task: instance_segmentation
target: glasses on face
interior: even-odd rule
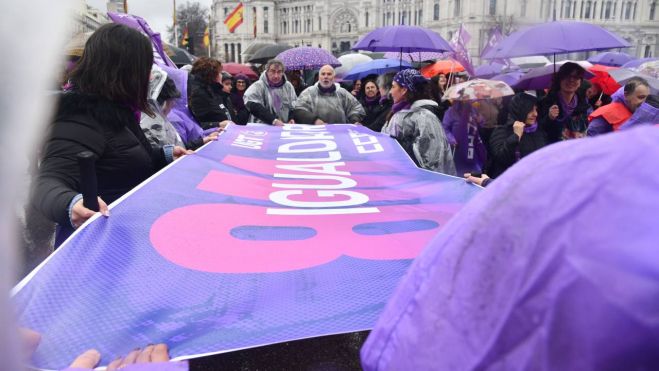
[[[236,84],[239,85],[243,85],[246,83],[243,81],[237,81]]]
[[[570,74],[572,75],[568,75],[564,78],[567,80],[581,80],[582,78],[582,76],[577,74]]]

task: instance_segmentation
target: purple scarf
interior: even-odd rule
[[[570,117],[571,117],[573,113],[577,106],[578,102],[577,94],[574,95],[572,99],[569,103],[564,101],[563,94],[558,93],[559,102],[561,109],[565,116],[557,118],[557,121],[562,122],[566,121]]]
[[[411,103],[405,100],[402,100],[398,102],[393,104],[391,110],[392,113],[395,113],[404,109],[407,109],[411,107]]]
[[[282,78],[280,82],[278,83],[274,83],[269,80],[266,75],[266,81],[267,79],[269,89],[268,89],[271,97],[274,110],[275,114],[280,112],[282,107],[282,104],[280,96],[274,92],[275,89],[280,88],[284,85],[286,81]]]
[[[320,85],[320,82],[318,85],[319,92],[322,94],[330,94],[335,92],[336,91],[336,87],[333,83],[330,87],[326,88]]]
[[[536,131],[538,127],[538,124],[536,120],[534,123],[530,125],[526,125],[524,128],[524,133],[532,133]]]
[[[364,96],[363,103],[364,106],[374,106],[380,103],[380,97],[377,95],[372,98],[366,97],[368,96]]]

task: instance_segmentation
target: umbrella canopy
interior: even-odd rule
[[[292,46],[285,44],[271,44],[263,47],[257,50],[248,60],[249,63],[263,64],[274,58],[281,53],[292,48]]]
[[[222,66],[224,72],[228,72],[233,76],[240,74],[246,75],[249,79],[254,80],[258,79],[258,75],[249,67],[245,65],[236,63],[223,63]]]
[[[543,56],[526,56],[522,57],[511,58],[510,60],[513,64],[518,66],[521,68],[529,68],[540,67],[552,62],[547,57]]]
[[[625,48],[631,46],[627,41],[605,29],[599,26],[590,23],[574,21],[554,21],[526,28],[511,34],[485,53],[481,58],[488,59],[506,58],[523,56],[561,54],[582,51],[603,50],[617,48]]]
[[[512,85],[515,89],[526,90],[538,90],[548,88],[551,86],[555,71],[559,69],[564,63],[570,62],[578,64],[586,70],[584,76],[585,79],[589,79],[596,76],[588,70],[593,65],[586,61],[573,61],[567,60],[559,62],[547,64],[546,66],[534,68],[525,73],[522,77],[516,84]]]
[[[653,57],[647,57],[649,58],[645,58],[635,59],[630,61],[621,66],[624,68],[636,68],[640,66],[642,64],[646,62],[659,60],[659,58]]]
[[[613,70],[609,71],[609,75],[621,86],[626,84],[631,78],[636,77],[640,77],[644,78],[648,82],[650,86],[651,94],[659,94],[659,79],[656,78],[638,71],[626,68],[620,68]]]
[[[362,50],[386,52],[389,51],[397,51],[403,53],[426,51],[436,52],[453,51],[450,45],[440,35],[433,31],[422,27],[400,25],[398,26],[388,26],[378,28],[370,32],[360,39],[352,48],[352,50]]]
[[[377,59],[370,62],[358,65],[348,72],[343,78],[343,80],[358,80],[372,74],[380,75],[389,72],[412,68],[412,66],[408,62],[391,59]]]
[[[341,67],[336,68],[336,76],[341,79],[344,76],[352,69],[356,66],[369,62],[373,60],[372,58],[366,55],[358,53],[353,53],[347,54],[338,57],[338,61],[341,63]]]
[[[655,78],[659,78],[659,60],[654,60],[656,61],[649,61],[642,64],[637,68],[638,71],[646,75],[647,75],[651,76]]]
[[[633,59],[629,54],[621,52],[602,52],[604,53],[599,53],[588,58],[588,61],[593,64],[608,66],[618,67],[623,65]]]
[[[490,80],[500,81],[504,82],[510,86],[515,86],[523,77],[526,72],[522,71],[512,71],[510,72],[509,72],[493,76]]]
[[[271,43],[264,42],[260,42],[252,41],[242,52],[242,59],[246,61],[247,61],[252,58],[253,55],[259,50],[267,46],[274,45]]]
[[[429,65],[424,67],[419,70],[424,77],[430,78],[435,76],[439,74],[444,74],[460,72],[465,71],[465,69],[459,62],[452,60],[441,60]]]
[[[163,48],[165,52],[176,65],[179,66],[190,64],[192,64],[197,58],[186,50],[181,48],[176,47],[172,45],[163,43]]]
[[[505,96],[514,95],[513,89],[508,85],[502,81],[498,81],[479,79],[474,79],[451,86],[447,90],[442,98],[444,100],[449,100],[467,101],[500,98]]]
[[[81,57],[87,40],[91,35],[94,32],[93,31],[85,32],[76,34],[67,44],[65,48],[66,52],[66,55],[70,56]]]
[[[338,67],[342,65],[337,58],[333,56],[330,52],[324,49],[315,47],[298,47],[296,48],[288,49],[275,57],[283,62],[287,70],[310,70],[317,69],[325,65],[330,65],[333,67]]]
[[[398,51],[399,52],[386,52],[383,57],[389,59],[394,59],[403,60],[408,62],[412,62],[433,61],[439,59],[445,58],[444,53],[436,52],[426,52],[422,51],[406,53],[402,53]]]
[[[596,76],[590,79],[591,83],[599,85],[601,87],[604,94],[611,95],[621,87],[610,75],[609,72],[613,70],[618,69],[618,67],[614,67],[601,65],[595,65],[588,69],[588,70]]]
[[[492,63],[486,64],[480,66],[475,69],[475,77],[480,78],[489,79],[494,76],[502,73],[505,71],[519,70],[519,67],[515,65],[508,66],[504,64],[498,63]]]

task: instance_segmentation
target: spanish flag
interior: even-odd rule
[[[210,37],[208,25],[205,29],[203,37],[203,43],[204,47],[208,47],[210,44]]]
[[[243,22],[243,14],[244,10],[243,3],[239,3],[237,7],[228,15],[224,21],[224,24],[227,26],[230,33],[234,33],[235,29]]]
[[[184,46],[188,45],[188,40],[189,38],[187,25],[184,29],[183,35],[181,43],[182,46]]]

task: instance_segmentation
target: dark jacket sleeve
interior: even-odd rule
[[[32,186],[32,205],[50,220],[65,225],[69,225],[68,207],[73,197],[79,193],[80,185],[80,175],[76,155],[82,151],[90,151],[100,158],[105,148],[105,139],[102,132],[90,125],[80,122],[64,121],[66,122],[56,122],[52,127],[44,147],[43,159],[39,167],[39,172]]]
[[[308,124],[313,125],[318,117],[318,116],[313,113],[303,109],[294,109],[293,112],[293,117],[296,123],[303,124]]]
[[[220,122],[228,119],[227,112],[219,107],[219,99],[210,91],[208,87],[194,86],[189,93],[189,108],[196,120],[201,123],[214,122]]]
[[[268,124],[272,124],[276,117],[272,112],[263,105],[255,102],[249,102],[245,104],[250,113],[258,119]]]
[[[515,152],[519,145],[519,141],[518,136],[511,131],[511,125],[507,125],[502,127],[497,127],[492,134],[490,138],[490,155],[497,168],[502,169],[511,166],[515,161]]]
[[[549,110],[551,106],[558,104],[553,95],[548,95],[540,102],[538,116],[538,123],[541,129],[545,132],[550,143],[553,143],[561,140],[563,133],[564,125],[560,122],[556,120],[551,120],[549,117]],[[562,115],[561,109],[559,104],[559,117]]]

